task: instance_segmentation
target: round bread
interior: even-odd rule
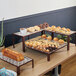
[[[53,40],[55,41],[58,41],[58,38],[56,37],[55,36]]]
[[[57,42],[59,42],[59,44],[63,44],[64,42],[65,41],[61,39]]]

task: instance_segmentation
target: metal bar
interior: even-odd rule
[[[75,34],[75,47],[76,45],[76,32]]]
[[[13,48],[15,48],[14,41],[15,43],[14,35],[13,33],[12,36]]]
[[[23,52],[25,52],[25,37],[22,37],[22,42]]]
[[[17,67],[17,75],[20,75],[20,67]]]
[[[53,41],[54,36],[54,32],[51,32],[52,39]]]
[[[32,68],[34,68],[34,60],[32,58]]]
[[[50,61],[50,54],[47,54],[47,61]]]
[[[70,44],[70,36],[67,36],[67,51],[69,51],[69,50],[70,46],[69,48]]]

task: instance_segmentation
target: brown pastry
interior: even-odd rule
[[[53,40],[55,41],[58,41],[58,38],[56,37],[55,36]]]
[[[43,24],[46,28],[49,27],[49,24],[46,22],[43,23]]]
[[[8,57],[17,61],[21,61],[24,60],[24,56],[22,54],[12,50],[7,48],[6,48],[2,50],[2,53],[3,55]]]
[[[63,44],[64,42],[65,41],[61,39],[57,42],[59,42],[59,44]]]

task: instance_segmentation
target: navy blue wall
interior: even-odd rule
[[[8,20],[4,21],[4,34],[6,37],[5,41],[5,45],[8,46],[12,44],[12,39],[11,41],[12,37],[11,34],[17,32],[18,32],[20,27],[28,27],[40,24],[46,22],[47,22],[51,25],[49,26],[54,25],[64,27],[64,26],[76,31],[76,6],[74,7],[72,7],[58,10],[46,12],[33,15],[27,16],[22,17]],[[18,37],[16,37],[16,43],[20,41],[20,38]],[[0,23],[1,24],[1,21]],[[1,29],[1,26],[0,27]]]

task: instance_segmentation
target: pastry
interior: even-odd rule
[[[69,33],[71,31],[68,27],[67,30]]]
[[[6,48],[2,50],[2,53],[3,55],[8,57],[17,61],[21,61],[24,60],[24,56],[22,54],[12,50],[7,48]]]
[[[46,49],[46,52],[50,52],[50,50],[48,49]]]
[[[40,27],[36,26],[34,26],[35,31],[40,31]]]
[[[67,30],[64,26],[62,29],[63,31],[67,31]]]
[[[46,38],[46,34],[44,34],[40,37],[45,38]]]
[[[55,41],[58,41],[58,38],[56,37],[55,36],[53,40]]]
[[[53,37],[49,36],[48,35],[47,40],[52,40],[52,38]]]
[[[27,44],[25,45],[29,46],[29,42],[28,41],[24,43]]]
[[[49,25],[46,21],[45,23],[44,21],[43,26],[45,26],[45,28],[49,27]]]
[[[55,25],[52,25],[51,28],[52,31],[55,31],[56,27]]]
[[[65,41],[61,39],[57,42],[59,42],[59,44],[63,44],[64,42]]]

